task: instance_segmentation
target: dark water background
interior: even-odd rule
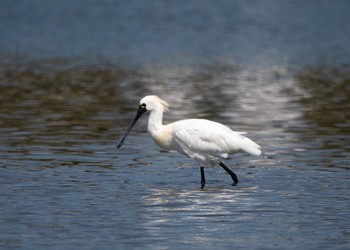
[[[346,1],[174,1],[50,1],[2,0],[0,7],[0,249],[245,249],[350,249],[350,46],[350,3]],[[162,152],[146,134],[146,116],[133,130],[122,149],[117,152],[115,145],[133,117],[140,99],[147,94],[159,95],[170,103],[171,113],[165,115],[166,122],[193,117],[208,118],[225,124],[235,130],[248,132],[248,136],[262,146],[267,158],[237,154],[225,163],[238,174],[241,183],[236,187],[230,186],[230,177],[220,168],[206,168],[207,187],[200,191],[200,171],[195,162],[179,154]]]

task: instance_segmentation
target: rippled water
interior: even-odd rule
[[[348,76],[330,75],[320,77],[319,69],[298,72],[294,75],[277,68],[275,76],[271,77],[270,72],[238,70],[227,67],[197,70],[185,69],[178,71],[155,69],[151,72],[131,72],[113,69],[95,70],[70,69],[48,75],[44,69],[30,69],[19,72],[4,71],[2,81],[1,132],[1,191],[2,215],[1,246],[31,248],[44,247],[63,248],[67,247],[102,248],[118,247],[183,248],[241,247],[246,248],[308,248],[331,247],[347,248],[350,242],[349,205],[349,113]],[[238,154],[227,162],[241,179],[238,187],[230,187],[231,179],[219,168],[207,168],[207,188],[201,191],[199,169],[195,162],[179,154],[162,152],[145,133],[145,117],[129,137],[121,151],[116,152],[115,145],[133,116],[140,95],[156,92],[169,100],[173,112],[166,115],[166,121],[193,116],[213,119],[224,123],[237,130],[247,130],[251,138],[261,144],[268,159]],[[338,85],[334,93],[327,90],[329,80]],[[160,79],[162,83],[152,89],[148,83]],[[138,87],[124,91],[123,86],[133,85]],[[322,86],[322,81],[327,77],[327,86]]]
[[[58,18],[72,5],[65,1],[55,7],[54,1],[39,6],[22,0],[18,8],[10,1],[2,6],[9,11],[0,17],[18,34],[31,34],[30,38],[17,41],[12,33],[1,41],[3,58],[0,67],[0,202],[1,206],[0,249],[74,249],[193,249],[346,249],[350,248],[350,174],[350,73],[347,65],[348,36],[344,36],[347,2],[340,1],[328,12],[328,1],[320,1],[310,10],[310,3],[277,1],[264,5],[265,1],[219,1],[216,10],[207,0],[203,5],[196,1],[170,8],[156,1],[152,2],[154,19],[149,18],[149,8],[135,0],[119,5],[124,16],[140,18],[121,22],[117,29],[121,37],[116,47],[108,47],[107,36],[117,36],[107,24],[116,24],[120,17],[112,18],[114,4],[106,0],[96,9],[93,1],[86,1],[86,5],[69,9],[77,15],[67,13],[75,28],[85,24],[90,28],[75,33],[64,22],[56,26]],[[134,115],[140,98],[148,94],[156,94],[169,101],[171,112],[165,115],[165,122],[194,117],[211,119],[225,124],[237,131],[247,131],[249,137],[261,145],[266,157],[259,157],[237,154],[225,162],[238,176],[240,184],[232,188],[230,177],[220,168],[206,168],[207,186],[200,190],[200,172],[195,162],[177,153],[161,151],[146,133],[146,117],[140,120],[119,151],[114,147]],[[248,58],[271,42],[271,34],[280,34],[275,53],[282,60],[267,59],[265,49],[257,63]],[[311,48],[295,38],[308,38],[312,43],[327,34],[319,34],[323,27],[329,34],[341,34],[331,41],[323,40],[317,48],[327,49],[324,54]],[[93,46],[101,46],[102,57],[118,48],[107,60],[82,62],[87,51],[95,51]],[[276,22],[272,14],[286,11],[306,18],[309,9],[313,18]],[[162,24],[137,35],[142,21],[153,24],[167,16],[169,32]],[[89,29],[94,37],[81,42],[81,50],[77,51],[73,41],[63,42],[64,38],[76,34],[79,39],[85,37]],[[37,14],[23,17],[27,22],[16,22],[11,18],[35,6]],[[207,45],[198,42],[215,34],[227,34],[228,29],[238,36],[224,35],[221,43],[209,39]],[[185,10],[197,17],[203,15],[203,22],[180,18]],[[173,39],[183,23],[188,23],[189,34]],[[50,45],[46,39],[55,33],[51,29],[63,31],[62,36],[56,35],[59,42]],[[171,47],[176,56],[173,60],[163,59],[164,51]],[[150,44],[155,51],[145,51],[142,65],[136,56]],[[243,14],[230,17],[228,8],[241,10]],[[255,34],[266,34],[261,38],[243,46]],[[199,46],[184,46],[194,36]],[[285,46],[288,57],[295,52],[291,61],[282,59]],[[38,19],[52,13],[46,23],[38,24]],[[246,58],[242,65],[229,56]],[[301,23],[313,30],[312,34],[300,28]],[[231,51],[230,41],[242,41]],[[44,37],[32,36],[41,27]],[[64,55],[63,59],[58,57],[57,47]],[[127,63],[118,60],[128,54]],[[132,10],[137,7],[137,12],[147,16],[138,16]],[[216,23],[225,19],[227,26]],[[316,18],[327,14],[329,19]],[[288,23],[285,31],[279,26]],[[120,41],[129,41],[130,48]],[[158,34],[155,39],[146,34]],[[188,51],[191,62],[184,56]],[[284,42],[293,37],[291,44]],[[141,49],[131,47],[142,44]],[[340,54],[339,61],[332,61]],[[212,60],[217,55],[221,60]]]

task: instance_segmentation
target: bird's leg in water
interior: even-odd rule
[[[202,166],[200,166],[201,178],[201,188],[202,190],[205,186],[205,182],[206,184],[205,178],[204,167]]]
[[[230,174],[231,177],[234,182],[232,185],[235,186],[238,184],[238,179],[235,173],[232,171],[225,165],[224,165],[221,161],[219,165],[229,174]]]

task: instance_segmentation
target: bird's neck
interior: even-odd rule
[[[162,122],[163,118],[163,112],[158,110],[151,112],[151,113],[149,117],[148,124],[148,132],[153,136],[157,134],[162,128],[163,126]]]

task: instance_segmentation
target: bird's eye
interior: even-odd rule
[[[140,107],[145,109],[146,108],[146,104],[144,103],[143,102],[140,106]]]

